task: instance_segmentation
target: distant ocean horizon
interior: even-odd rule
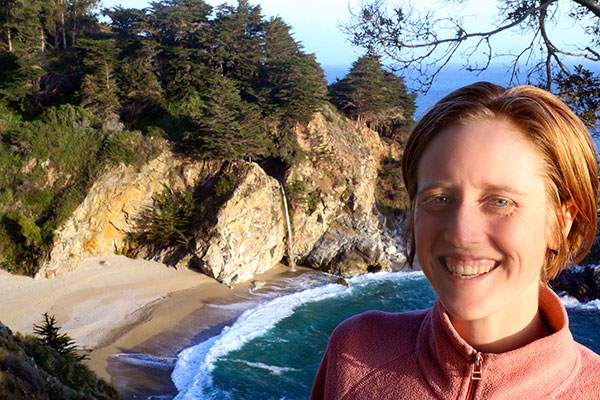
[[[487,81],[504,86],[508,86],[510,79],[510,69],[502,64],[492,64],[484,71],[478,73],[466,71],[461,65],[448,65],[442,69],[428,92],[424,94],[417,91],[415,119],[419,118],[440,99],[452,91],[466,85],[480,81]],[[351,68],[351,65],[322,65],[327,82],[330,84],[345,77]],[[405,82],[411,93],[418,89],[418,85],[412,80],[405,78]],[[585,63],[584,66],[595,72],[600,72],[600,63]],[[524,82],[522,75],[520,84]]]

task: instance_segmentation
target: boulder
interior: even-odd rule
[[[215,223],[196,230],[189,246],[166,249],[152,257],[154,260],[179,267],[195,267],[222,283],[230,285],[251,280],[255,274],[263,273],[278,263],[283,257],[285,250],[285,220],[280,185],[275,179],[267,175],[256,163],[244,162],[232,163],[223,173],[234,174],[238,180],[237,185],[227,200],[219,207],[214,219]]]
[[[563,292],[581,302],[586,302],[600,298],[600,266],[590,265],[592,266],[576,266],[563,271],[554,279],[550,282],[550,286],[557,292]]]

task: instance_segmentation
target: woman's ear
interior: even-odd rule
[[[562,234],[562,237],[566,238],[570,231],[575,218],[578,212],[577,208],[573,200],[569,199],[562,203],[561,207],[557,211],[557,219],[559,223],[559,230]],[[548,248],[552,250],[558,250],[559,242],[558,233],[552,229],[549,233],[548,244]]]

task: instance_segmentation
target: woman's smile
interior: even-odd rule
[[[498,265],[497,262],[491,259],[482,258],[447,256],[439,258],[441,262],[448,271],[448,272],[461,279],[471,279],[486,274],[492,270]]]

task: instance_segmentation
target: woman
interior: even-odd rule
[[[558,98],[538,88],[521,86],[508,90],[486,82],[481,82],[454,91],[439,102],[416,124],[407,143],[403,160],[403,175],[411,203],[411,216],[407,236],[408,262],[416,260],[438,295],[433,309],[395,314],[372,311],[353,317],[339,325],[332,335],[313,388],[312,399],[600,399],[600,356],[574,341],[568,328],[567,314],[559,299],[545,284],[565,266],[573,265],[584,257],[593,242],[597,221],[596,207],[598,179],[594,145],[584,125]]]

